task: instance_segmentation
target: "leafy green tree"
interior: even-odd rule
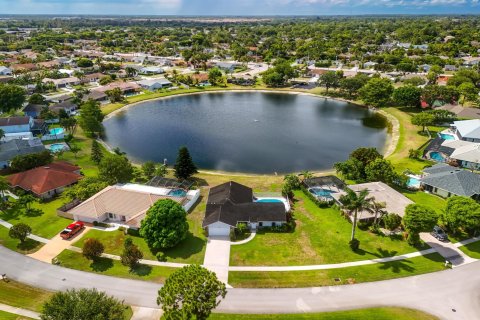
[[[421,232],[430,232],[437,223],[438,219],[437,213],[433,210],[423,205],[415,204],[411,204],[406,207],[405,212],[403,219],[403,223],[408,233],[408,240],[409,244],[413,245],[417,245],[420,241],[419,234]]]
[[[9,184],[5,176],[0,176],[0,202],[3,206],[4,205],[6,201],[5,192],[9,190]]]
[[[81,150],[79,146],[75,144],[69,144],[70,151],[73,153],[75,158],[77,158],[77,155]]]
[[[147,212],[146,217],[141,223],[140,233],[150,247],[158,250],[163,249],[171,248],[175,246],[180,242],[186,238],[189,226],[186,217],[186,212],[180,204],[170,199],[164,199],[156,202]]]
[[[90,134],[98,134],[103,131],[103,127],[102,123],[104,116],[100,108],[100,103],[90,100],[81,106],[80,115],[78,119],[78,122],[81,128],[86,132]]]
[[[289,174],[284,176],[284,184],[289,185],[292,190],[300,188],[301,184],[299,177],[295,174]]]
[[[33,93],[28,100],[29,103],[32,104],[43,105],[47,105],[48,103],[45,98],[41,94],[37,93]]]
[[[439,76],[443,71],[442,67],[438,65],[432,65],[427,75],[427,78],[430,84],[435,84]]]
[[[189,319],[206,320],[210,315],[212,310],[216,308],[221,302],[220,298],[225,298],[227,293],[225,284],[218,280],[214,273],[198,265],[189,265],[175,272],[166,280],[165,284],[159,291],[159,295],[157,300],[157,304],[161,305],[166,319]]]
[[[346,194],[340,197],[340,201],[342,205],[349,213],[349,214],[353,214],[353,219],[351,237],[351,241],[354,241],[357,223],[358,216],[358,212],[367,211],[371,211],[371,204],[374,198],[369,197],[369,193],[367,189],[362,190],[357,193],[348,188],[345,189]]]
[[[104,156],[100,162],[99,166],[99,177],[110,184],[125,183],[130,181],[133,177],[133,166],[126,157],[114,154],[109,154]]]
[[[436,101],[447,103],[455,103],[459,98],[459,93],[457,88],[450,86],[427,85],[423,90],[422,96],[425,101],[429,106],[433,106]]]
[[[408,86],[403,86],[395,89],[393,93],[393,99],[394,103],[400,106],[409,107],[420,107],[421,97],[422,93],[422,89],[411,85],[406,85]]]
[[[105,320],[124,319],[126,315],[126,306],[118,300],[94,289],[81,289],[77,290],[57,291],[48,301],[44,303],[40,319],[45,320],[57,320],[61,319],[78,320]]]
[[[357,159],[362,162],[363,166],[366,166],[371,162],[375,160],[383,157],[378,151],[376,148],[370,147],[360,147],[351,152],[350,157],[353,158]]]
[[[155,175],[156,169],[156,164],[152,161],[148,161],[144,163],[141,168],[144,175],[148,180],[152,179]]]
[[[76,118],[72,117],[68,117],[70,118],[61,118],[60,122],[61,126],[65,128],[70,135],[74,135],[76,130],[77,125],[77,121]]]
[[[20,223],[13,225],[9,230],[9,237],[20,240],[21,243],[25,243],[24,242],[29,235],[30,235],[32,231],[31,227],[24,223]]]
[[[373,225],[378,225],[378,222],[384,218],[387,214],[386,207],[386,203],[384,202],[380,202],[376,201],[373,199],[371,203],[371,207],[370,209],[374,214],[374,218]]]
[[[321,75],[320,76],[318,81],[320,85],[324,86],[328,95],[329,88],[336,88],[339,86],[341,77],[334,71],[327,71],[327,72]]]
[[[168,171],[166,166],[162,164],[162,165],[157,166],[154,175],[158,177],[165,177],[167,175]]]
[[[295,70],[291,66],[289,62],[282,59],[278,59],[275,63],[273,68],[269,69],[262,74],[262,79],[266,85],[276,87],[285,85],[289,80],[295,76]]]
[[[348,94],[348,97],[352,98],[352,97],[356,96],[361,88],[367,83],[369,79],[367,75],[359,74],[353,77],[345,78],[344,78],[340,80],[340,89]]]
[[[474,102],[478,100],[478,89],[473,83],[469,82],[465,82],[461,84],[460,84],[458,88],[459,92],[461,93],[463,97],[462,102],[462,106],[464,105],[465,101],[469,101]]]
[[[37,201],[37,198],[30,194],[25,194],[21,196],[20,196],[18,200],[18,203],[24,207],[26,211],[30,211],[31,209],[31,205],[32,203]]]
[[[105,93],[108,97],[111,103],[120,102],[124,100],[124,98],[122,90],[119,88],[115,88],[111,90],[107,90]]]
[[[434,115],[428,112],[422,112],[417,114],[416,114],[411,118],[411,122],[413,125],[422,126],[422,131],[425,132],[426,127],[434,124],[435,119]]]
[[[98,240],[94,238],[90,238],[86,239],[83,245],[82,251],[82,255],[86,258],[90,260],[95,260],[101,256],[103,254],[104,250],[104,245]]]
[[[457,231],[462,230],[466,231],[471,233],[480,229],[480,204],[471,198],[455,196],[451,197],[447,200],[447,205],[443,217],[444,222],[449,230],[456,233]]]
[[[195,174],[198,173],[197,167],[196,167],[188,150],[187,147],[184,146],[179,148],[178,154],[174,168],[175,172],[174,174],[176,178],[181,179],[188,179]]]
[[[368,83],[359,90],[360,97],[365,104],[375,107],[379,107],[387,105],[390,101],[394,88],[390,80],[382,78],[373,78],[368,81]]]
[[[365,172],[367,181],[380,181],[384,182],[388,184],[395,182],[398,177],[390,161],[382,158],[377,158],[369,163],[365,168]]]
[[[99,164],[101,161],[103,157],[103,152],[101,148],[99,143],[95,140],[93,140],[92,143],[91,150],[91,154],[90,158],[94,163]]]
[[[222,81],[223,75],[220,69],[216,67],[211,69],[210,70],[208,74],[208,79],[211,85],[215,86],[216,85],[220,84]]]
[[[18,172],[25,171],[37,167],[47,165],[53,161],[53,156],[49,150],[44,150],[43,152],[37,153],[24,155],[20,155],[13,158],[10,164],[11,170]]]
[[[393,213],[388,213],[390,214],[385,215],[382,221],[387,229],[391,231],[395,230],[401,226],[402,221],[402,217],[397,214]]]
[[[124,249],[121,255],[121,263],[125,266],[127,266],[132,270],[138,265],[139,261],[143,258],[143,254],[136,245],[132,242],[131,238],[127,238],[124,244]],[[131,241],[126,241],[129,240]]]
[[[26,91],[21,87],[16,85],[8,84],[4,84],[0,83],[0,111],[7,112],[20,109],[25,101],[26,99]]]
[[[108,186],[108,183],[98,178],[94,177],[85,177],[78,182],[78,183],[73,186],[66,189],[65,194],[68,197],[73,201],[73,200],[77,199],[81,201],[84,201],[91,197]]]
[[[93,62],[90,59],[86,58],[79,58],[76,63],[78,67],[83,68],[88,68],[93,66]]]

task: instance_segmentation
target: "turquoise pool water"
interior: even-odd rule
[[[317,196],[328,198],[332,198],[331,194],[335,192],[333,191],[321,188],[311,188],[309,191],[313,194]]]
[[[454,136],[450,134],[440,133],[439,135],[442,139],[447,140],[454,140],[455,138]]]
[[[64,129],[62,128],[53,128],[49,130],[50,135],[60,135],[64,133]]]
[[[260,199],[255,202],[266,203],[281,203],[283,202],[279,199]]]
[[[431,152],[430,154],[430,158],[435,161],[440,162],[445,162],[445,158],[443,157],[441,153],[437,152]]]
[[[54,153],[65,150],[66,148],[67,147],[63,144],[59,143],[60,144],[53,144],[49,146],[49,149]]]
[[[188,194],[187,193],[185,190],[179,189],[174,189],[172,190],[167,194],[174,197],[184,197]]]
[[[408,187],[419,187],[420,185],[420,180],[418,178],[410,177],[409,178],[407,184]]]

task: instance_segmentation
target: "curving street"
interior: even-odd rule
[[[474,262],[451,270],[406,278],[370,283],[342,286],[289,289],[229,289],[227,297],[218,308],[217,312],[250,313],[284,313],[317,312],[378,306],[400,306],[418,309],[434,314],[442,319],[461,320],[480,319],[480,262]],[[17,253],[0,246],[0,273],[6,273],[8,278],[34,286],[49,290],[64,290],[74,288],[96,288],[123,300],[129,304],[146,307],[157,307],[156,302],[157,290],[161,285],[148,282],[116,278],[68,269],[48,264]]]

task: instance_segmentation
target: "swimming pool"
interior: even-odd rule
[[[66,144],[58,143],[56,144],[52,144],[48,146],[51,152],[55,153],[57,152],[64,151],[68,150],[68,146]]]
[[[417,178],[413,177],[409,177],[407,184],[408,187],[415,188],[419,188],[420,186],[420,180]]]
[[[439,134],[440,138],[441,138],[445,140],[454,140],[455,138],[452,134],[440,133]]]
[[[279,199],[270,199],[264,198],[266,199],[259,199],[255,202],[264,203],[283,203],[283,201]]]
[[[184,197],[188,194],[187,193],[185,190],[179,189],[175,189],[171,190],[168,194],[169,196],[178,197]]]
[[[64,129],[60,127],[56,128],[52,128],[49,130],[49,134],[52,135],[60,135],[64,133]]]
[[[332,198],[332,193],[336,193],[335,192],[327,189],[319,188],[312,188],[308,190],[313,194],[320,197],[331,198]]]
[[[441,153],[437,152],[431,152],[430,154],[430,158],[435,161],[440,162],[445,162],[445,159]]]

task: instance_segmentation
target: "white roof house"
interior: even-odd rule
[[[139,72],[143,74],[159,74],[164,73],[164,69],[160,67],[156,66],[148,66],[140,69]]]
[[[0,66],[0,75],[10,75],[12,74],[12,70],[4,66]]]
[[[454,149],[450,155],[450,159],[454,159],[458,161],[460,166],[467,168],[477,168],[480,164],[480,143],[473,142],[460,140],[445,140],[442,144],[443,147]]]
[[[141,86],[143,88],[149,90],[155,90],[169,87],[173,84],[170,81],[164,78],[161,78],[157,79],[150,79],[138,81],[137,84]]]
[[[453,127],[455,128],[457,134],[461,140],[469,141],[474,142],[480,142],[480,119],[475,119],[473,120],[455,121],[452,126]]]

